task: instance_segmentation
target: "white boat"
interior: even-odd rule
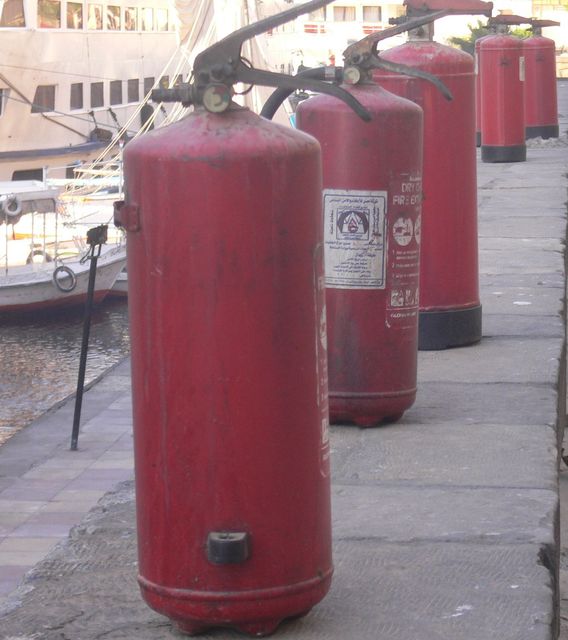
[[[0,183],[0,317],[4,314],[66,307],[83,304],[86,299],[91,261],[87,257],[90,248],[85,241],[86,227],[77,224],[61,209],[58,190],[33,181]],[[116,240],[110,244],[103,245],[98,259],[95,283],[95,301],[99,302],[109,293],[126,262],[126,252],[124,241]]]
[[[150,105],[142,106],[145,95],[155,86],[174,83],[176,79],[162,74],[178,44],[178,20],[173,0],[111,0],[107,2],[75,0],[1,0],[0,5],[0,180],[43,180],[48,169],[53,177],[73,177],[73,169],[104,154],[109,144],[118,139],[127,140],[153,118],[163,119],[165,110],[155,112]]]

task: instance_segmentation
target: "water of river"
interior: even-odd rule
[[[37,314],[32,317],[23,317],[0,320],[0,445],[15,433],[58,402],[75,392],[76,388],[83,327],[83,315],[81,309],[55,314]],[[87,363],[86,382],[92,380],[129,354],[129,342],[127,304],[125,300],[106,300],[95,310],[91,326],[89,352]]]

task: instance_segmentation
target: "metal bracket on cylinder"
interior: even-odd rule
[[[207,558],[212,564],[219,565],[241,564],[249,558],[250,552],[250,537],[248,533],[244,532],[223,532],[210,532],[207,541]]]
[[[134,232],[140,231],[141,226],[140,223],[140,215],[139,206],[127,204],[125,201],[114,201],[114,223],[117,228],[121,228],[127,231]]]

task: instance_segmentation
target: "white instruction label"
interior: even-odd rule
[[[526,72],[525,74],[525,58],[526,57],[522,56],[519,59],[519,77],[521,82],[525,81]]]
[[[367,191],[326,189],[323,194],[324,227],[325,249],[325,283],[328,288],[349,289],[384,289],[386,285],[386,217],[387,191]]]

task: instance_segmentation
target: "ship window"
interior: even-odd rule
[[[135,79],[128,79],[127,84],[127,98],[129,103],[135,102],[139,102],[139,81],[136,77]]]
[[[107,30],[120,30],[121,26],[120,13],[120,6],[107,6]]]
[[[141,30],[146,31],[153,31],[153,8],[142,8],[141,11]]]
[[[67,29],[83,29],[83,6],[81,3],[71,2],[67,2]]]
[[[98,108],[104,106],[104,82],[95,82],[91,84],[90,90],[91,94],[91,108]]]
[[[153,89],[155,81],[155,77],[146,77],[148,78],[144,78],[144,94],[146,95]]]
[[[168,13],[167,9],[162,9],[158,8],[156,11],[156,31],[168,31]]]
[[[36,90],[31,109],[31,113],[40,113],[52,111],[55,109],[55,85],[38,85]]]
[[[13,172],[12,176],[12,180],[16,181],[35,180],[44,181],[44,175],[43,168],[37,168],[35,169],[17,170]]]
[[[309,19],[310,21],[317,20],[326,20],[326,8],[324,7],[309,13]]]
[[[83,109],[83,83],[72,83],[70,87],[70,109]]]
[[[57,0],[38,0],[38,26],[41,28],[61,28],[61,3]]]
[[[381,13],[381,6],[363,6],[363,20],[366,22],[380,22],[382,18]]]
[[[5,0],[1,6],[0,27],[25,27],[25,22],[23,6],[23,0]]]
[[[136,31],[138,28],[137,12],[137,8],[133,7],[125,8],[125,15],[124,19],[125,23],[125,29],[128,31]]]
[[[356,17],[356,8],[353,6],[336,6],[333,8],[334,14],[334,21],[349,22],[355,21]]]
[[[93,30],[102,30],[102,5],[94,4],[88,4],[88,21],[87,25],[88,29]]]
[[[114,80],[110,82],[110,105],[117,105],[122,104],[122,80]]]

